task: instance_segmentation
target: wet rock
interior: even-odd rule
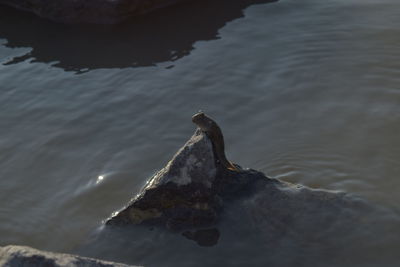
[[[107,225],[133,225],[137,224],[162,226],[168,229],[181,232],[185,237],[195,240],[201,245],[208,245],[215,244],[219,238],[219,231],[201,229],[214,229],[222,217],[232,225],[237,225],[237,229],[250,229],[254,224],[254,232],[267,234],[270,239],[277,239],[288,234],[306,235],[311,238],[319,238],[328,231],[333,231],[336,222],[341,221],[356,222],[361,211],[368,213],[369,206],[362,201],[344,193],[315,189],[293,184],[270,178],[261,172],[251,169],[244,169],[234,163],[238,170],[231,170],[222,165],[219,160],[212,141],[207,134],[198,129],[185,145],[181,148],[167,165],[152,177],[138,195],[123,209],[108,220]],[[345,230],[342,223],[339,230]],[[355,226],[350,223],[343,225]]]
[[[130,17],[146,13],[156,9],[187,0],[0,0],[0,4],[3,4],[14,7],[18,9],[28,11],[45,18],[64,23],[82,23],[105,24],[112,24],[120,22]]]
[[[241,195],[246,194],[256,180],[260,180],[266,183],[273,183],[277,181],[267,178],[263,173],[249,169],[245,170],[236,165],[241,171],[232,171],[222,166],[215,155],[212,142],[207,135],[198,129],[185,145],[178,151],[169,163],[152,177],[138,195],[122,210],[107,221],[106,225],[119,225],[134,224],[157,225],[163,226],[171,230],[179,231],[187,229],[210,227],[216,224],[223,207],[223,202],[231,198],[237,198]]]
[[[106,223],[110,225],[139,224],[155,224],[162,225],[172,230],[181,230],[186,228],[201,227],[212,225],[216,223],[222,202],[221,198],[216,189],[217,179],[220,168],[214,156],[212,144],[206,135],[199,130],[197,130],[187,143],[180,149],[169,163],[152,177],[141,192],[131,202],[126,208],[119,212]]]
[[[43,251],[24,246],[11,246],[0,247],[0,266],[14,267],[27,266],[35,267],[38,266],[45,266],[60,267],[65,266],[72,267],[76,266],[99,267],[127,267],[133,265],[129,265],[118,263],[112,262],[77,256],[75,255],[56,253]]]
[[[320,189],[313,189],[305,186],[278,181],[268,184],[261,181],[257,181],[252,184],[251,193],[237,201],[225,209],[231,225],[239,227],[245,222],[248,224],[247,228],[270,242],[286,239],[313,242],[319,242],[329,236],[349,236],[349,234],[360,228],[359,226],[365,223],[368,214],[377,214],[385,211],[380,211],[362,199],[343,192],[338,192]]]

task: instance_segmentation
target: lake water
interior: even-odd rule
[[[400,2],[396,0],[283,0],[272,3],[260,0],[207,0],[187,3],[115,26],[65,26],[39,19],[31,15],[0,6],[0,245],[17,244],[55,251],[70,252],[146,266],[261,266],[322,266],[399,266],[400,228],[395,223],[400,205],[400,34]],[[393,212],[388,220],[393,220],[394,227],[374,232],[374,224],[361,240],[343,244],[342,250],[372,243],[370,249],[360,249],[355,253],[335,254],[315,245],[281,244],[271,257],[257,249],[260,245],[256,239],[252,246],[224,234],[216,246],[204,248],[178,235],[157,229],[142,229],[89,245],[107,217],[126,204],[152,174],[163,166],[195,130],[190,117],[200,109],[212,116],[220,125],[225,135],[228,158],[242,166],[261,170],[269,176],[315,188],[344,191]]]

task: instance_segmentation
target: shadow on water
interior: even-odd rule
[[[135,18],[121,24],[112,26],[96,25],[65,25],[53,23],[19,11],[15,11],[7,7],[0,7],[0,38],[6,38],[6,46],[11,48],[22,47],[27,47],[31,48],[30,52],[11,59],[3,64],[13,64],[28,60],[50,64],[68,71],[79,73],[101,68],[118,68],[152,66],[158,63],[177,60],[189,54],[194,49],[193,44],[197,41],[218,39],[218,30],[228,22],[244,16],[242,11],[250,5],[272,2],[275,0],[239,0],[235,1],[225,0],[209,0],[205,1],[194,1],[163,9],[139,18]]]

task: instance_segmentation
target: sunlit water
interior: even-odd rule
[[[62,26],[2,7],[0,13],[0,245],[18,244],[56,251],[72,252],[134,264],[153,266],[356,266],[397,266],[400,240],[397,211],[400,207],[400,10],[399,0],[283,0],[272,4],[261,0],[211,1],[194,2],[171,8],[114,27]],[[333,240],[321,240],[317,243],[281,242],[268,254],[256,232],[236,232],[231,225],[221,222],[221,237],[217,246],[205,248],[181,236],[158,229],[139,228],[109,237],[107,242],[90,242],[98,232],[103,232],[102,222],[127,202],[156,170],[162,167],[195,130],[189,118],[199,109],[204,110],[218,121],[224,132],[228,157],[243,166],[261,170],[270,176],[316,188],[344,191],[394,212],[387,219],[393,228],[375,230],[373,223],[361,240],[343,244],[340,234]]]

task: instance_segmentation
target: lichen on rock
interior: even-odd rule
[[[215,190],[215,185],[219,170],[213,152],[212,144],[206,135],[198,129],[189,140],[175,155],[164,168],[157,172],[147,183],[138,195],[132,200],[128,206],[119,212],[107,221],[107,225],[136,224],[154,224],[161,225],[173,230],[179,230],[196,227],[203,227],[215,224],[218,218],[218,214],[221,207],[221,198]]]
[[[166,184],[170,182],[179,186],[191,184],[201,184],[210,189],[215,179],[217,170],[210,140],[200,131],[196,131],[194,135],[189,140],[175,155],[171,161],[170,160],[167,166],[154,175],[148,182],[147,188],[151,188],[162,184]]]

